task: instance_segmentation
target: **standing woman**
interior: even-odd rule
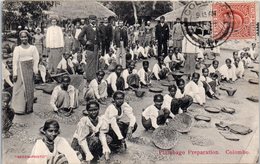
[[[24,30],[22,30],[19,34],[19,36],[21,40],[21,45],[15,47],[13,54],[13,79],[14,85],[13,90],[12,107],[17,114],[28,114],[33,112],[34,90],[34,78],[38,71],[39,55],[38,51],[36,47],[28,43],[29,35],[28,31]]]

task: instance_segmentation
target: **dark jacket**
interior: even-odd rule
[[[165,42],[163,41],[167,42],[168,39],[169,41],[169,28],[167,24],[165,22],[163,26],[162,27],[160,23],[158,24],[157,24],[155,28],[156,28],[155,31],[155,37],[157,41],[158,39],[158,42]]]
[[[120,41],[123,41],[124,45],[124,47],[127,47],[128,43],[128,39],[127,30],[125,27],[119,28],[121,27],[116,27],[114,33],[114,42],[117,47],[120,47]]]
[[[94,50],[94,45],[98,45],[99,47],[99,31],[97,26],[95,31],[92,27],[92,25],[88,25],[84,27],[83,28],[78,37],[79,42],[84,46],[85,46],[85,49],[92,51]],[[86,37],[86,41],[85,39]]]

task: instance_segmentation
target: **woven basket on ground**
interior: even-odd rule
[[[182,114],[177,114],[173,119],[169,121],[168,125],[171,129],[172,128],[177,131],[182,133],[186,133],[189,132],[193,124],[193,120],[191,116],[185,113],[180,113]]]

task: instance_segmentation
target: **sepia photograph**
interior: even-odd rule
[[[2,146],[1,163],[6,164],[153,164],[180,163],[186,164],[201,163],[214,164],[259,163],[259,12],[260,3],[256,0],[240,1],[236,0],[230,1],[153,0],[140,1],[136,0],[47,0],[43,1],[23,0],[1,1],[2,57],[2,108],[1,112],[2,126]]]

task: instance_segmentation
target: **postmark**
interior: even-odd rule
[[[231,8],[227,3],[223,2],[219,2],[197,1],[191,1],[184,8],[181,16],[181,20],[183,23],[182,29],[185,37],[189,41],[194,45],[203,48],[213,49],[215,47],[219,46],[225,42],[231,35],[233,31],[234,27],[234,17],[233,12]],[[215,29],[215,31],[212,30]]]
[[[231,34],[228,39],[230,40],[235,39],[255,39],[256,35],[256,11],[255,2],[234,2],[230,3],[229,4],[229,5],[232,11],[234,19],[234,23],[233,30]],[[215,35],[221,31],[221,24],[218,22],[223,22],[225,10],[222,10],[221,6],[218,4],[213,4],[213,10],[216,10],[221,12],[217,12],[215,16],[213,16],[213,19],[215,23],[213,27],[213,34]]]

